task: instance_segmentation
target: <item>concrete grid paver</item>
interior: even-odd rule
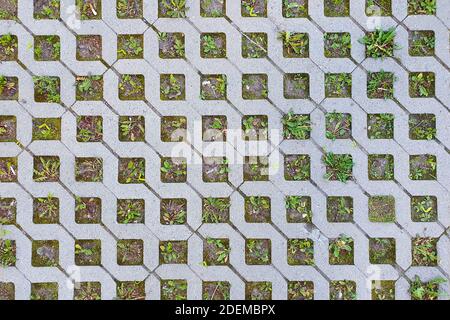
[[[297,1],[257,0],[267,3],[267,17],[243,17],[240,6],[253,1],[227,1],[225,17],[207,18],[200,15],[200,5],[208,1],[186,0],[186,18],[158,17],[158,0],[143,0],[142,19],[120,19],[116,12],[116,1],[103,0],[102,19],[81,20],[74,0],[60,0],[60,19],[34,19],[34,7],[24,0],[18,0],[18,17],[0,19],[0,37],[9,34],[17,36],[17,60],[0,62],[0,77],[18,77],[18,97],[15,101],[0,99],[0,116],[16,116],[16,133],[11,142],[0,142],[0,158],[17,157],[17,182],[0,181],[0,199],[15,198],[16,221],[13,225],[1,220],[2,239],[15,240],[15,264],[0,269],[0,285],[13,282],[15,299],[39,298],[32,289],[34,283],[57,283],[59,299],[73,299],[79,282],[100,282],[102,299],[127,298],[163,299],[169,291],[161,289],[166,280],[184,280],[188,286],[181,287],[181,296],[190,299],[205,299],[202,287],[206,281],[227,281],[230,285],[229,296],[233,299],[257,298],[268,293],[272,299],[286,299],[293,292],[288,285],[294,281],[312,281],[314,299],[336,298],[333,286],[334,281],[354,281],[357,289],[350,298],[371,299],[374,280],[391,280],[395,282],[395,299],[411,299],[410,288],[417,275],[425,282],[441,277],[446,280],[439,289],[449,293],[450,269],[450,242],[448,232],[450,225],[450,135],[449,12],[446,0],[437,0],[435,13],[427,15],[408,15],[409,0],[396,1],[390,16],[367,17],[364,0],[350,0],[350,15],[342,17],[329,17],[324,14],[329,1],[309,1],[307,18],[284,18],[281,3]],[[375,25],[384,30],[394,27],[399,47],[394,56],[383,59],[367,58],[364,45],[357,41]],[[321,158],[328,152],[351,155],[354,163],[351,180],[346,183],[324,179],[326,168]],[[311,115],[311,132],[308,140],[283,139],[283,117],[289,112]],[[33,219],[33,199],[49,195],[59,199],[59,223],[38,225]],[[369,72],[394,72],[393,97],[385,100],[369,98],[367,87]],[[227,182],[207,183],[203,180],[202,159],[206,156],[224,156],[230,159]],[[60,78],[60,103],[35,102],[34,76],[56,76]],[[181,156],[187,158],[187,180],[182,183],[166,183],[161,180],[161,157]],[[308,33],[308,58],[284,58],[281,36],[282,31]],[[61,43],[60,59],[56,61],[36,61],[33,40],[36,35],[59,35]],[[146,202],[143,223],[120,224],[117,219],[117,199],[142,199]],[[97,239],[101,241],[101,264],[93,266],[76,266],[76,239]],[[55,266],[34,266],[31,243],[37,240],[58,240],[59,258]],[[145,120],[145,142],[120,142],[119,116],[143,116]],[[211,197],[230,198],[228,223],[205,223],[202,217],[204,209],[202,199]],[[410,176],[410,155],[436,155],[438,175],[430,180],[412,180]],[[182,116],[188,121],[186,142],[161,142],[161,117]],[[92,75],[103,75],[103,97],[98,101],[79,101],[76,96],[76,79]],[[430,266],[414,265],[412,240],[417,237],[437,238],[437,260]],[[228,141],[202,142],[202,116],[227,116]],[[416,30],[433,30],[435,35],[434,55],[427,57],[409,55],[409,33]],[[348,32],[351,38],[351,55],[346,58],[325,58],[324,34]],[[78,197],[101,198],[101,223],[81,224],[74,221]],[[102,158],[103,178],[98,182],[80,182],[75,179],[76,157]],[[228,263],[224,266],[209,266],[204,263],[204,245],[208,238],[229,239]],[[138,158],[145,160],[145,183],[119,184],[119,159]],[[395,197],[395,221],[381,223],[370,220],[370,197],[387,195]],[[368,116],[387,112],[395,117],[393,139],[371,139],[368,135]],[[77,117],[82,116],[102,116],[102,141],[81,143],[77,138]],[[246,59],[241,54],[242,37],[249,32],[267,33],[267,58]],[[312,222],[289,223],[285,200],[289,196],[311,197]],[[200,57],[201,33],[223,33],[226,38],[226,58],[210,59]],[[410,115],[432,113],[436,120],[436,133],[431,140],[411,140]],[[286,180],[284,158],[291,154],[307,154],[310,160],[310,178],[303,181]],[[333,140],[326,136],[326,116],[335,112],[351,114],[351,138]],[[410,72],[433,72],[435,76],[435,94],[425,98],[412,98],[409,92]],[[143,59],[117,59],[117,37],[122,34],[143,35]],[[33,177],[35,159],[50,155],[59,157],[60,164],[58,182],[37,182]],[[371,238],[393,238],[396,244],[394,264],[375,264],[370,262]],[[183,32],[185,59],[164,59],[159,56],[159,39],[170,32]],[[61,118],[61,140],[32,140],[33,118]],[[369,178],[369,155],[393,154],[394,173],[391,180],[374,181]],[[240,131],[246,115],[266,116],[269,137],[260,141],[244,141]],[[101,57],[96,61],[78,61],[76,35],[100,35],[102,39]],[[184,100],[161,101],[160,74],[184,74]],[[327,216],[327,200],[333,196],[352,197],[352,221],[341,223],[331,222]],[[289,239],[309,239],[313,241],[314,265],[290,265]],[[437,216],[432,222],[417,222],[412,219],[411,199],[415,196],[435,196]],[[327,98],[325,80],[327,73],[348,73],[353,81],[349,96],[345,98]],[[270,197],[270,223],[247,222],[245,197]],[[160,241],[187,241],[187,264],[164,264],[160,259]],[[302,72],[309,76],[309,96],[304,99],[287,99],[284,94],[284,76]],[[226,100],[204,100],[200,95],[203,75],[226,75]],[[245,156],[266,156],[269,160],[269,181],[246,181],[243,162]],[[267,98],[247,101],[242,94],[244,74],[267,74]],[[186,199],[185,223],[167,225],[161,223],[161,203],[168,199]],[[345,265],[331,264],[330,244],[343,234],[353,239],[353,262]],[[126,74],[145,76],[144,96],[136,100],[123,100],[119,95],[120,78]],[[246,261],[247,239],[270,239],[270,262],[252,266]],[[120,261],[118,243],[122,238],[143,240],[142,264],[127,265]],[[144,293],[133,292],[125,297],[120,285],[121,281],[144,282]],[[270,282],[270,289],[247,289],[253,282]],[[10,5],[14,0],[0,0],[0,13]],[[97,1],[82,0],[92,12]],[[0,205],[0,215],[10,210]],[[337,298],[349,298],[342,291]],[[0,298],[6,295],[0,286]],[[0,259],[7,254],[0,250]]]

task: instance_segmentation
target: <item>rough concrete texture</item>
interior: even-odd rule
[[[0,223],[0,299],[224,299],[318,299],[433,298],[448,299],[450,274],[450,111],[449,39],[450,13],[448,1],[381,1],[383,16],[367,16],[366,1],[377,5],[379,1],[351,0],[348,15],[330,16],[331,1],[303,0],[188,0],[179,10],[162,6],[158,15],[158,0],[62,0],[46,1],[0,0]],[[373,59],[359,40],[376,27],[383,30],[394,29],[396,47],[392,58]],[[351,155],[354,164],[349,181],[327,180],[324,154]],[[310,121],[294,127],[311,126],[304,139],[284,139],[282,119],[289,113],[309,115]],[[202,120],[206,116],[225,117],[214,128],[228,129],[226,142],[202,140]],[[203,202],[211,198],[229,198],[229,207],[221,201],[230,219],[207,220]],[[375,93],[388,99],[374,99],[369,89],[371,74],[383,71],[394,74],[392,89],[375,87]],[[245,165],[245,156],[258,156],[269,161],[269,177],[250,182],[247,173],[257,171],[260,164]],[[93,61],[80,60],[78,35],[100,35],[102,51],[92,51],[92,43],[82,46]],[[260,124],[268,129],[268,137],[261,135],[258,140],[242,138],[241,128]],[[177,47],[166,48],[173,57],[161,56],[159,43],[173,33],[183,33]],[[186,128],[186,138],[181,143],[160,137],[169,127]],[[340,46],[324,40],[325,33],[347,33],[350,38]],[[349,79],[342,88],[330,88],[330,74],[346,73]],[[310,200],[312,219],[308,221],[308,204],[285,206],[288,195]],[[203,170],[201,157],[228,157],[228,170],[222,161]],[[280,32],[305,33],[308,40],[294,38],[292,47],[283,42]],[[226,81],[205,93],[200,87],[215,84],[204,75],[226,75]],[[437,281],[423,296],[417,296],[417,275],[422,282]],[[304,74],[306,84],[287,84],[285,80],[294,73]],[[186,157],[186,168],[165,162],[161,157]],[[45,48],[38,48],[36,36],[59,36],[59,45],[49,37]],[[287,155],[308,155],[292,165],[284,160]],[[59,83],[34,81],[40,76],[59,77]],[[414,31],[433,31],[416,44]],[[247,34],[261,32],[267,46]],[[254,45],[249,55],[242,51],[244,44]],[[132,42],[120,39],[120,35],[134,34]],[[48,118],[57,118],[61,125],[51,126]],[[205,182],[204,171],[218,180]],[[127,131],[130,119],[135,121],[132,132]],[[210,44],[203,33],[214,34]],[[373,290],[380,279],[382,286],[383,290]],[[327,54],[327,49],[338,53],[336,58]],[[205,17],[205,10],[219,17]],[[216,243],[209,238],[229,240]],[[426,8],[413,3],[429,3]],[[139,79],[122,75],[142,75]]]

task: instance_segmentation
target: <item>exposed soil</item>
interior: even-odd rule
[[[271,264],[271,239],[247,239],[246,242],[245,260],[247,265],[266,265]],[[248,248],[251,246],[251,241],[255,241],[255,245],[253,249]],[[269,258],[266,262],[265,258]]]
[[[394,161],[392,155],[369,155],[369,180],[392,180],[394,177]]]
[[[120,77],[119,88],[119,98],[122,100],[145,100],[145,80],[143,75],[123,75]]]
[[[0,282],[0,301],[10,300],[14,300],[15,298],[15,287],[14,283],[6,282]]]
[[[200,7],[200,13],[202,17],[221,17],[225,15],[226,13],[226,0],[201,0]]]
[[[188,241],[160,241],[160,245],[159,264],[187,264],[188,258]]]
[[[353,222],[353,199],[350,197],[327,197],[327,218],[329,222],[339,223],[344,222]]]
[[[59,18],[60,14],[60,0],[35,0],[34,3],[34,18],[37,19],[55,19]],[[49,10],[48,12],[47,14],[47,10]]]
[[[161,181],[165,183],[181,183],[186,182],[187,178],[187,174],[186,161],[184,158],[167,158],[163,157],[161,160],[161,167],[163,168],[166,162],[169,163],[170,167],[167,172],[161,171]]]
[[[203,300],[229,300],[230,298],[230,290],[231,286],[229,282],[222,281],[212,282],[207,281],[203,282]]]
[[[145,120],[143,116],[120,116],[119,119],[120,130],[119,131],[119,140],[127,142],[136,142],[145,141]]]
[[[223,250],[229,249],[229,240],[227,239],[213,239],[216,241],[220,241],[220,243],[225,247],[223,248],[218,247],[214,242],[203,241],[203,261],[207,263],[208,266],[219,265],[227,265],[229,262],[228,258],[225,258],[228,260],[217,261],[222,257],[220,257],[223,252]]]
[[[117,299],[122,300],[144,300],[146,296],[145,289],[145,282],[143,281],[117,281],[116,285],[117,291]]]
[[[247,282],[246,284],[245,295],[246,300],[271,300],[272,298],[272,287],[270,282]]]
[[[31,286],[31,300],[58,300],[58,283],[54,282],[55,283],[51,282],[52,283],[32,283]]]
[[[5,43],[4,45],[0,45],[0,61],[12,61],[17,60],[18,54],[18,41],[17,36],[8,34],[6,35],[0,35],[0,37]]]
[[[143,251],[144,247],[143,246],[143,241],[138,239],[120,240],[117,243],[117,264],[122,265],[142,265],[143,263],[144,252]]]
[[[203,215],[202,219],[204,223],[225,223],[229,222],[229,217],[230,211],[229,207],[230,203],[230,198],[217,198],[215,199],[222,200],[227,206],[220,207],[212,205],[208,200],[208,198],[203,198],[202,203],[203,211]]]
[[[57,266],[59,261],[59,242],[56,240],[36,240],[32,242],[32,266],[37,267],[46,267]]]
[[[119,170],[118,179],[119,183],[125,184],[136,183],[145,183],[145,159],[141,158],[119,158]]]
[[[311,173],[310,163],[310,159],[309,155],[286,155],[284,162],[284,174],[285,180],[291,181],[308,180],[310,179]]]
[[[169,116],[165,117],[162,117],[161,122],[161,140],[164,142],[180,142],[186,140],[187,132],[187,118],[178,116]]]
[[[203,182],[228,182],[228,164],[224,163],[226,161],[224,157],[203,157]]]
[[[433,160],[436,164],[436,157],[432,155],[414,155],[410,156],[410,173],[414,180],[436,180],[437,174],[437,167],[433,168],[429,161]],[[421,172],[421,176],[414,177],[416,172]]]
[[[101,283],[99,282],[83,282],[78,284],[78,286],[75,286],[74,291],[74,300],[84,300],[88,301],[99,300],[101,299]]]
[[[226,58],[226,37],[225,33],[204,33],[201,35],[200,52],[200,56],[203,58]],[[214,49],[212,48],[208,51],[204,51],[207,47],[207,43],[206,38],[210,38],[213,39]]]
[[[263,58],[267,56],[268,49],[267,48],[268,42],[266,33],[245,33],[242,37],[242,58]]]
[[[59,181],[60,173],[60,166],[59,157],[55,156],[35,156],[34,159],[34,167],[33,180],[40,182],[55,182]],[[44,166],[44,162],[49,167],[46,169]],[[48,171],[47,169],[55,168],[55,170]],[[37,174],[42,172],[42,175]]]
[[[75,180],[79,182],[101,182],[103,179],[103,162],[101,158],[76,158],[75,164],[76,168],[75,171]]]
[[[75,245],[75,264],[79,266],[92,266],[101,264],[101,240],[76,240]]]
[[[242,95],[243,99],[248,99],[252,100],[261,99],[266,99],[268,95],[268,89],[267,85],[268,81],[268,76],[265,74],[247,74],[243,75],[242,86]]]
[[[76,99],[80,101],[97,101],[102,100],[103,96],[103,76],[77,76],[76,81]]]
[[[102,141],[103,135],[103,120],[101,116],[78,116],[77,119],[77,142],[98,142]]]
[[[161,87],[160,98],[162,100],[185,100],[185,76],[180,74],[161,74],[160,79],[160,89]]]
[[[118,18],[131,19],[138,19],[143,17],[143,0],[119,0],[118,3],[117,10],[117,14]]]
[[[18,7],[17,2],[19,0],[0,0],[0,5],[1,19],[16,19],[17,17],[17,11]]]
[[[284,97],[287,99],[305,99],[309,97],[309,74],[285,74],[284,79]]]
[[[40,61],[54,61],[60,59],[60,46],[59,48],[60,41],[60,37],[55,35],[51,36],[35,36],[35,47],[34,54],[35,60]]]
[[[268,197],[260,197],[264,200],[268,202],[268,208],[263,207],[262,205],[258,206],[253,205],[251,202],[249,197],[248,197],[246,198],[245,199],[245,218],[246,222],[253,223],[270,223],[271,221],[271,217],[270,198]]]
[[[97,19],[102,19],[102,1],[100,0],[77,0],[76,3],[80,11],[81,16],[81,20]]]
[[[226,89],[227,87],[226,80],[227,82],[226,75],[219,75],[202,75],[201,80],[201,98],[204,100],[226,100]]]
[[[226,116],[202,116],[202,137],[203,141],[211,142],[216,141],[226,141],[227,133],[227,127],[228,125]]]
[[[396,216],[395,209],[395,198],[391,196],[373,196],[369,198],[369,220],[372,222],[391,222],[395,221]]]
[[[348,16],[350,11],[350,1],[348,0],[324,0],[324,10],[325,16],[334,17],[344,16]]]
[[[19,87],[18,82],[18,78],[16,77],[10,77],[0,76],[0,101],[3,100],[18,100]]]
[[[5,225],[14,224],[16,221],[17,206],[17,202],[15,198],[0,198],[0,223]]]
[[[76,205],[75,214],[75,219],[76,223],[81,224],[93,224],[101,222],[101,215],[102,207],[100,198],[89,198],[85,197],[83,198],[78,198]]]
[[[370,263],[375,264],[388,264],[392,265],[395,264],[396,258],[396,246],[395,239],[391,238],[385,238],[381,239],[377,238],[370,238],[369,245],[369,251]]]
[[[244,181],[269,181],[269,163],[267,157],[258,156],[260,157],[245,157],[244,160],[243,170],[244,176]]]
[[[91,61],[100,60],[102,57],[102,37],[99,35],[77,35],[77,49],[76,54],[77,60],[84,61]]]
[[[17,121],[15,116],[0,116],[0,142],[13,142],[16,140],[17,126]]]
[[[252,140],[268,140],[268,117],[264,115],[250,115],[248,116],[244,116],[242,121],[243,139],[247,141]]]
[[[308,0],[290,0],[286,1],[283,1],[283,5],[282,10],[283,17],[290,18],[294,18],[307,17],[308,15]]]
[[[185,37],[183,33],[165,33],[163,38],[160,35],[159,46],[159,54],[160,58],[169,59],[180,58],[184,58],[184,50],[180,51],[179,49],[177,52],[176,45],[177,41],[184,45],[185,41]]]

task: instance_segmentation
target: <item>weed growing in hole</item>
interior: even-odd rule
[[[434,31],[414,31],[410,33],[409,42],[409,54],[412,56],[429,56],[434,55],[435,49],[435,43],[436,41]]]
[[[310,197],[292,196],[287,196],[285,199],[285,203],[287,218],[288,223],[311,223],[312,221],[311,201]]]
[[[310,138],[311,126],[310,115],[295,114],[291,111],[284,115],[282,119],[283,127],[283,135],[285,139],[289,139],[304,140]]]
[[[346,265],[353,264],[354,243],[353,239],[345,235],[341,235],[340,237],[331,241],[329,245],[329,263],[335,265]]]
[[[352,178],[352,169],[354,165],[351,155],[345,154],[337,155],[331,152],[327,152],[323,157],[322,160],[326,167],[326,172],[324,178],[328,180],[337,180],[341,182],[346,182]]]
[[[409,93],[411,97],[416,98],[425,98],[434,96],[435,88],[435,77],[434,73],[428,72],[414,72],[409,74]]]
[[[327,73],[325,76],[325,93],[326,97],[335,98],[342,98],[351,97],[352,92],[352,78],[351,74],[341,73],[337,74],[333,74]]]
[[[14,240],[7,239],[3,240],[0,239],[0,267],[8,267],[15,266],[16,260],[16,245]]]
[[[203,281],[202,296],[203,300],[230,300],[230,292],[231,284],[227,281],[205,281],[204,283]]]
[[[437,238],[423,237],[419,237],[412,239],[412,266],[436,266],[438,262],[437,242],[438,240]]]
[[[349,16],[350,10],[350,0],[324,0],[324,12],[325,16],[332,17],[338,17]]]
[[[224,223],[228,221],[229,217],[229,209],[231,205],[229,198],[214,198],[210,197],[203,199],[203,204],[202,221],[205,223]]]
[[[116,284],[116,291],[117,299],[120,300],[144,300],[146,296],[145,289],[145,282],[143,281],[117,281]]]
[[[307,17],[308,15],[308,0],[283,0],[282,11],[283,17],[288,18],[294,18]]]
[[[160,223],[164,225],[180,225],[186,223],[187,216],[186,205],[186,199],[162,199],[160,207]]]
[[[10,61],[15,60],[17,59],[18,49],[17,51],[18,45],[18,41],[17,36],[16,36],[9,33],[0,36],[0,61]]]
[[[172,18],[185,18],[186,16],[186,12],[190,8],[186,7],[186,0],[159,0],[159,17]]]
[[[367,33],[364,37],[358,41],[366,46],[366,56],[371,57],[376,59],[380,58],[393,57],[394,55],[394,51],[400,49],[400,46],[394,42],[396,34],[394,27],[387,30],[377,29],[375,31]]]
[[[160,241],[159,249],[159,257],[160,263],[165,264],[187,264],[188,245],[188,241]]]
[[[241,0],[241,15],[244,17],[267,17],[267,0]]]
[[[447,280],[441,277],[437,277],[426,282],[423,282],[420,277],[416,275],[410,285],[410,289],[409,290],[412,300],[436,300],[440,297],[443,296],[444,292],[440,291],[440,285],[447,282]]]
[[[281,39],[283,43],[283,53],[284,57],[289,58],[307,58],[309,55],[309,38],[308,34],[304,33],[300,33],[284,31],[279,33],[279,39]]]
[[[117,17],[121,19],[138,19],[143,17],[143,0],[117,0],[116,9],[117,7]]]
[[[206,33],[201,35],[201,56],[204,58],[226,58],[226,35],[223,33]]]
[[[287,261],[289,265],[314,265],[314,242],[309,239],[289,239],[287,246]]]
[[[343,58],[350,57],[351,49],[352,45],[351,44],[351,37],[350,33],[325,33],[324,38],[325,45],[324,51],[325,57],[330,58]]]
[[[408,0],[408,14],[413,15],[432,15],[436,14],[436,0]]]
[[[73,299],[79,301],[77,300],[86,301],[96,301],[101,300],[101,283],[99,282],[80,282],[82,283],[77,283],[74,289],[74,294]]]
[[[268,38],[266,33],[244,33],[242,36],[242,58],[263,58],[267,56],[268,50]]]
[[[117,47],[117,53],[118,59],[139,59],[143,58],[143,53],[144,49],[143,46],[144,40],[143,35],[118,35]]]
[[[356,288],[356,284],[354,281],[346,280],[339,280],[335,281],[331,281],[330,284],[330,300],[356,300],[357,298]]]
[[[382,113],[384,114],[368,114],[367,125],[368,138],[372,139],[394,139],[394,115],[392,114]]]
[[[437,219],[437,198],[433,196],[413,196],[411,199],[411,206],[412,220],[415,222],[435,222]]]
[[[204,244],[203,257],[203,266],[220,265],[227,265],[229,261],[229,258],[231,250],[228,239],[221,239],[207,238]]]
[[[417,140],[431,140],[436,138],[436,116],[433,114],[411,114],[409,117],[409,135],[410,139]]]
[[[395,281],[389,280],[372,280],[372,287],[371,294],[372,300],[395,300]]]
[[[351,114],[343,113],[338,113],[335,112],[331,113],[326,113],[326,137],[331,140],[342,139],[347,139],[351,137],[352,121]]]
[[[394,90],[393,83],[397,80],[393,73],[381,71],[379,72],[369,72],[368,76],[367,89],[367,94],[369,98],[374,99],[392,99],[394,94]]]
[[[35,88],[35,98],[36,102],[41,102],[58,103],[61,101],[60,92],[60,80],[58,77],[40,76],[33,76],[33,80]]]
[[[161,300],[186,300],[187,298],[187,289],[188,285],[186,280],[174,280],[170,279],[172,280],[161,280],[161,288],[160,286],[161,294]]]
[[[50,156],[41,156],[34,158],[34,168],[33,173],[34,171],[33,177],[34,181],[39,182],[55,182],[59,180],[60,166],[60,162],[58,157]]]

